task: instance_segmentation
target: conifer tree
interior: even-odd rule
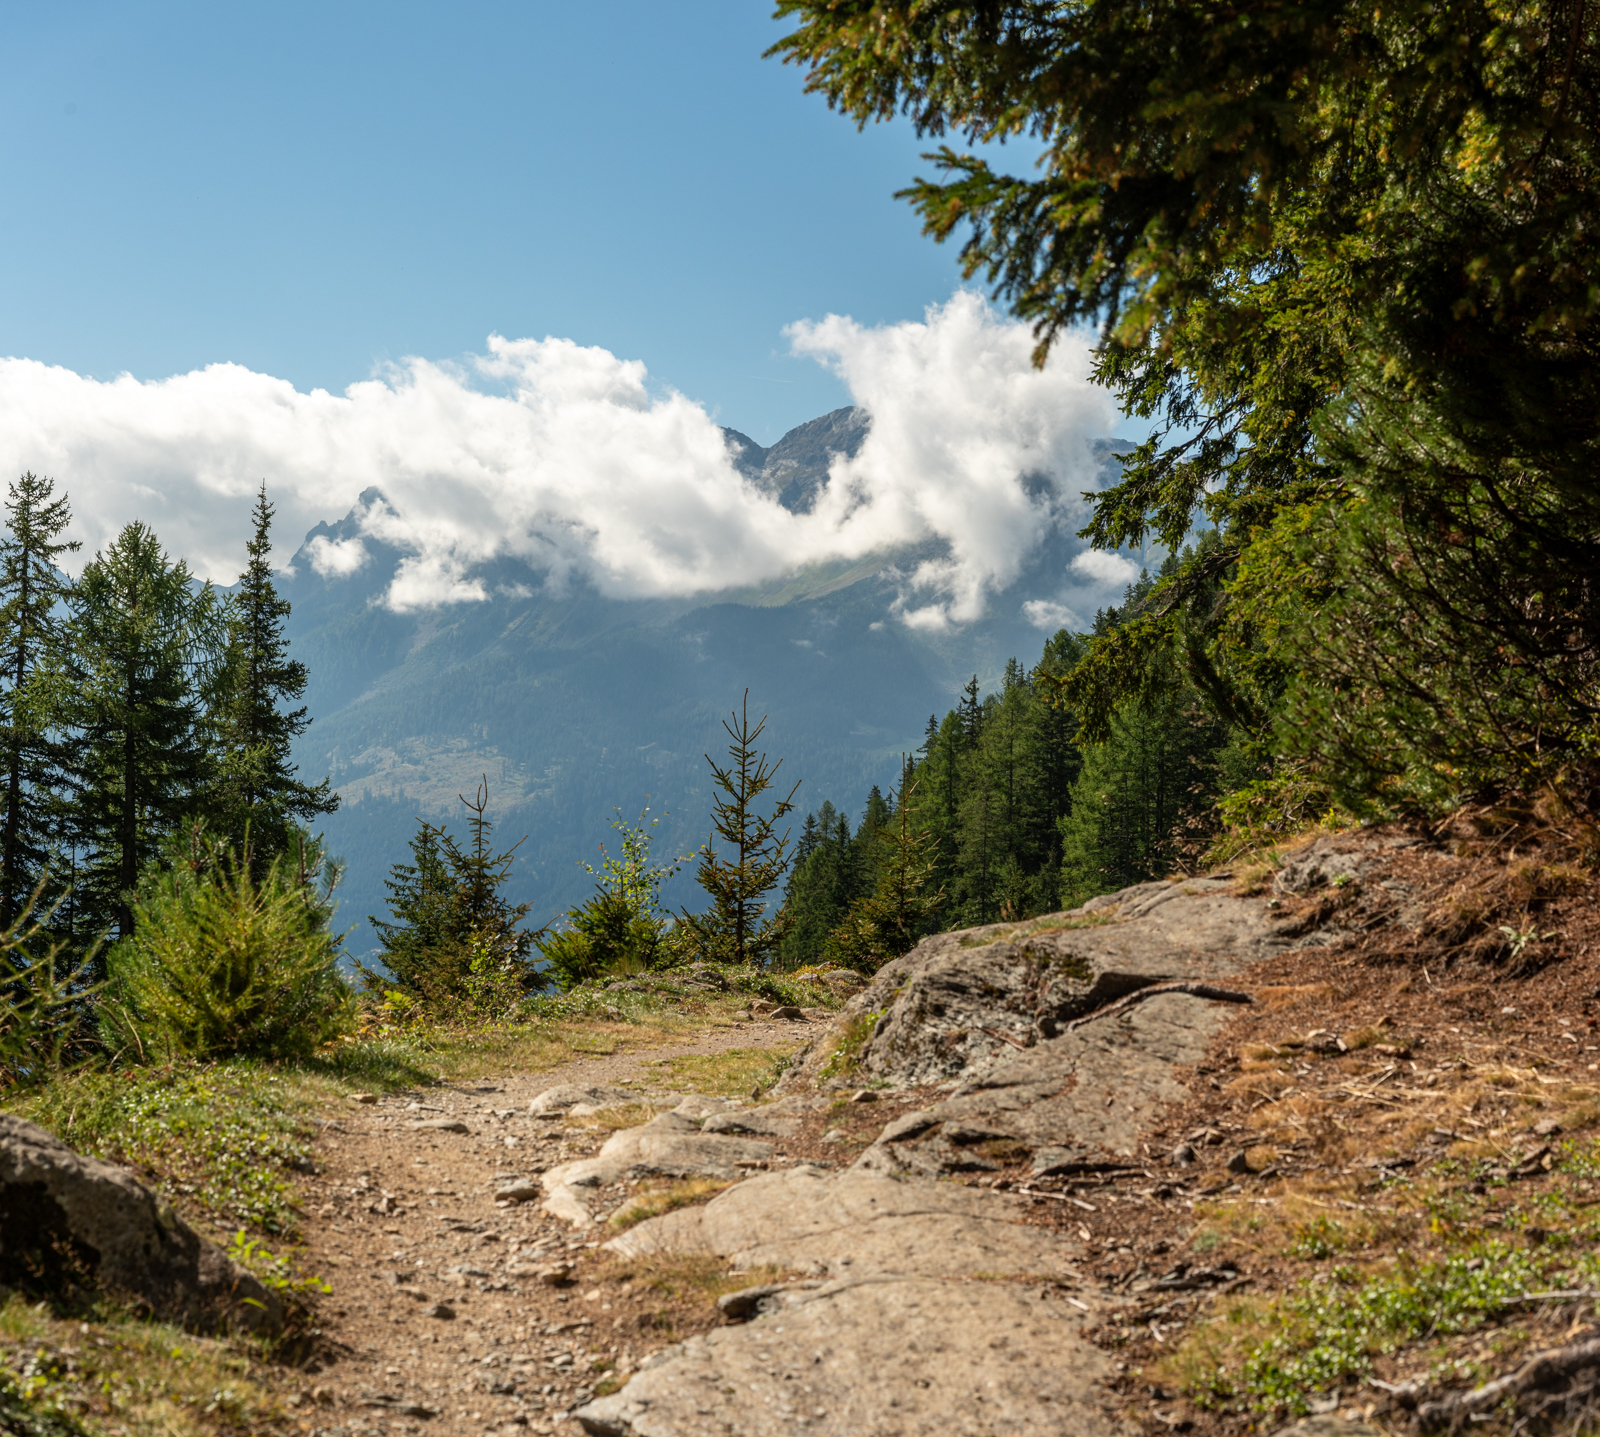
[[[72,718],[77,732],[72,810],[73,836],[89,850],[81,887],[81,906],[95,932],[115,925],[121,937],[133,931],[131,895],[143,866],[157,856],[165,839],[197,805],[211,775],[202,729],[202,696],[210,683],[223,641],[221,611],[209,584],[196,590],[186,563],[168,558],[151,528],[134,520],[87,565],[72,594],[69,630]]]
[[[934,887],[937,863],[934,839],[912,821],[912,804],[917,787],[909,760],[903,756],[901,782],[894,824],[873,830],[877,854],[877,882],[872,895],[855,901],[841,924],[830,934],[823,956],[828,960],[864,972],[873,972],[886,961],[909,951],[926,931],[943,903],[944,891]]]
[[[755,748],[767,722],[765,716],[752,728],[748,718],[748,689],[741,710],[722,723],[730,738],[730,763],[724,768],[705,755],[721,795],[713,800],[713,836],[702,851],[696,878],[714,901],[711,911],[700,915],[682,914],[682,926],[699,957],[738,965],[765,964],[778,949],[793,919],[786,905],[768,917],[766,897],[787,870],[788,830],[780,836],[776,826],[794,809],[793,798],[799,783],[764,816],[755,811],[756,802],[773,786],[782,760],[773,765]],[[728,847],[726,856],[720,855],[715,845],[718,838]]]
[[[411,843],[413,864],[395,863],[385,884],[393,922],[368,918],[379,936],[385,973],[357,963],[357,968],[370,991],[398,988],[414,998],[437,1007],[470,996],[475,985],[488,985],[519,993],[539,986],[531,954],[544,932],[522,928],[532,903],[512,904],[500,891],[510,876],[519,842],[504,852],[495,853],[487,811],[489,794],[486,774],[472,800],[459,796],[469,813],[470,843],[464,847],[442,827],[421,820]]]
[[[66,495],[55,496],[52,480],[25,473],[12,483],[6,506],[8,530],[0,539],[0,743],[4,762],[5,812],[0,837],[0,930],[10,930],[51,861],[59,824],[58,801],[62,784],[62,612],[72,587],[58,567],[59,557],[82,546],[60,538],[72,518]]]
[[[673,954],[666,942],[671,919],[660,903],[660,887],[674,876],[687,857],[651,862],[652,831],[661,820],[644,821],[648,807],[634,825],[617,816],[611,824],[621,837],[621,856],[612,857],[602,844],[600,868],[584,863],[585,870],[597,879],[594,895],[566,914],[567,928],[538,938],[538,947],[549,964],[547,975],[564,991],[599,975],[648,971]]]
[[[791,969],[815,961],[821,953],[829,932],[840,922],[852,901],[871,890],[872,882],[867,851],[870,847],[867,820],[880,821],[870,795],[862,830],[852,838],[848,819],[826,800],[816,814],[808,814],[795,855],[785,895],[785,908],[791,920],[781,948],[782,965]],[[880,794],[877,806],[887,811]]]
[[[308,680],[305,664],[290,658],[283,627],[291,606],[277,594],[269,564],[271,523],[274,513],[262,484],[254,512],[254,532],[247,546],[248,561],[236,592],[227,603],[227,645],[218,673],[210,718],[215,737],[217,773],[212,800],[217,828],[241,848],[248,828],[253,867],[260,873],[287,846],[295,829],[318,815],[336,811],[340,800],[327,779],[313,786],[299,781],[289,755],[292,743],[311,723],[304,705],[287,711],[283,706],[302,697]]]

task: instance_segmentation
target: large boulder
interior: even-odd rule
[[[74,1151],[41,1127],[9,1114],[0,1113],[0,1283],[42,1297],[70,1301],[99,1294],[128,1303],[152,1316],[198,1330],[235,1329],[268,1336],[282,1329],[285,1313],[280,1300],[216,1246],[184,1223],[166,1202],[123,1169]]]

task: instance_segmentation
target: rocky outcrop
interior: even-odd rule
[[[1237,898],[1225,878],[1142,885],[1051,918],[935,936],[884,968],[787,1075],[779,1104],[714,1118],[705,1128],[778,1136],[811,1096],[851,1087],[935,1089],[925,1106],[893,1118],[852,1168],[838,1173],[807,1165],[747,1178],[708,1203],[647,1220],[606,1245],[620,1256],[712,1256],[734,1269],[774,1268],[803,1276],[737,1294],[724,1309],[735,1324],[660,1353],[617,1392],[574,1413],[587,1432],[608,1437],[662,1437],[683,1432],[855,1434],[1124,1433],[1126,1421],[1100,1399],[1110,1360],[1082,1334],[1123,1300],[1078,1275],[1082,1249],[1071,1235],[1027,1221],[1025,1204],[1007,1193],[944,1181],[950,1174],[1030,1160],[1035,1171],[1064,1172],[1145,1160],[1138,1138],[1164,1107],[1185,1097],[1181,1069],[1199,1060],[1236,1002],[1250,1001],[1244,969],[1290,943],[1265,900]]]
[[[575,1108],[583,1108],[592,1113],[607,1107],[621,1106],[639,1102],[638,1096],[621,1089],[566,1084],[545,1090],[530,1101],[529,1110],[531,1116],[554,1119],[566,1116]]]
[[[899,1087],[974,1081],[1008,1055],[1060,1036],[1069,1024],[1146,986],[1170,981],[1217,982],[1285,945],[1265,904],[1234,897],[1225,876],[1174,883],[1147,884],[1092,901],[1080,909],[1019,924],[1003,924],[932,936],[879,971],[870,985],[848,1003],[831,1031],[810,1047],[794,1081],[845,1081],[839,1070]]]
[[[689,1111],[668,1111],[639,1126],[614,1133],[595,1156],[552,1167],[541,1176],[546,1211],[581,1228],[593,1224],[596,1216],[589,1204],[589,1194],[623,1181],[651,1177],[734,1179],[765,1161],[773,1153],[773,1144],[721,1133],[704,1134],[700,1130],[708,1106],[719,1105],[718,1100],[689,1099]]]
[[[200,1330],[235,1329],[268,1335],[281,1329],[284,1317],[282,1302],[217,1247],[184,1223],[166,1202],[123,1169],[76,1152],[37,1125],[0,1112],[0,1283],[42,1297],[69,1302],[99,1294],[131,1304],[158,1318]]]

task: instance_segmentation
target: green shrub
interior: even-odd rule
[[[38,892],[12,926],[0,934],[0,1088],[46,1079],[92,1043],[93,1029],[87,1020],[88,1006],[96,991],[87,981],[94,952],[75,961],[66,944],[53,937],[48,928],[53,912],[42,921],[33,918]]]
[[[145,1060],[174,1053],[205,1057],[241,1054],[304,1056],[350,1028],[354,1020],[353,995],[337,969],[339,940],[329,931],[335,875],[315,842],[302,838],[292,851],[273,860],[259,880],[252,876],[249,856],[206,841],[197,827],[184,850],[168,850],[169,867],[146,871],[134,900],[135,932],[115,945],[108,956],[109,988],[101,1009],[102,1028],[113,1047]]]

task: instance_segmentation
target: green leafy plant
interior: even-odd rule
[[[248,1236],[245,1230],[240,1229],[234,1235],[227,1249],[231,1258],[254,1274],[268,1289],[293,1302],[302,1303],[310,1297],[330,1294],[334,1290],[325,1280],[314,1275],[304,1277],[297,1275],[289,1259],[273,1252],[259,1239]]]
[[[102,1031],[118,1051],[147,1061],[169,1054],[209,1057],[233,1054],[305,1056],[351,1028],[354,1020],[353,996],[338,970],[339,941],[329,930],[337,869],[327,861],[318,843],[301,835],[290,852],[274,858],[259,881],[251,875],[249,854],[209,840],[197,824],[183,841],[168,846],[168,868],[148,868],[131,903],[136,922],[132,936],[118,942],[109,955],[110,986],[101,1010]]]
[[[1500,924],[1498,931],[1506,937],[1509,947],[1511,960],[1520,959],[1527,948],[1532,945],[1546,940],[1553,935],[1541,932],[1535,927],[1530,925],[1527,929],[1519,929]]]
[[[1256,1411],[1307,1412],[1309,1395],[1365,1375],[1374,1357],[1425,1335],[1449,1335],[1475,1329],[1545,1282],[1554,1264],[1521,1247],[1490,1240],[1468,1251],[1430,1262],[1402,1262],[1392,1272],[1363,1278],[1343,1267],[1303,1283],[1296,1292],[1253,1313],[1244,1306],[1211,1334],[1225,1341],[1229,1325],[1248,1327],[1251,1314],[1260,1320],[1255,1336],[1243,1338],[1242,1361],[1205,1364],[1190,1380],[1198,1401],[1208,1405],[1242,1400]]]

